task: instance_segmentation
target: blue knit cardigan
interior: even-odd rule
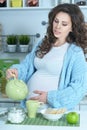
[[[87,92],[87,65],[84,54],[82,49],[74,44],[71,44],[68,49],[68,50],[65,55],[64,60],[62,71],[58,88],[58,90],[53,90],[48,92],[47,96],[47,100],[48,104],[55,108],[59,108],[63,107],[69,109],[67,110],[74,108],[82,99]],[[24,60],[19,64],[14,65],[10,68],[14,68],[18,69],[18,78],[22,80],[27,83],[27,82],[35,71],[34,64],[35,51],[38,46],[41,43],[38,43],[32,50],[32,52],[28,54]]]

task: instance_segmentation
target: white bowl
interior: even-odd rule
[[[61,118],[64,114],[65,112],[64,111],[61,113],[56,114],[58,113],[54,114],[56,113],[52,114],[48,113],[50,112],[46,113],[46,111],[50,111],[48,109],[50,108],[41,110],[41,112],[40,112],[43,116],[43,117],[47,119],[47,120],[56,121]],[[58,111],[58,109],[51,109],[54,111]]]

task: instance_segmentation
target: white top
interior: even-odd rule
[[[34,96],[32,92],[35,90],[47,91],[54,90],[58,89],[58,85],[61,71],[63,63],[63,61],[65,53],[66,52],[69,45],[70,44],[66,43],[58,47],[54,47],[42,58],[35,57],[34,62],[35,67],[37,70],[32,76],[28,83],[29,89],[29,94],[27,98],[32,97],[30,96]]]

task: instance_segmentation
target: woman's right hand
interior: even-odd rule
[[[18,77],[18,70],[14,68],[15,69],[11,68],[13,69],[7,69],[6,74],[6,78],[9,79],[13,77],[19,78]]]

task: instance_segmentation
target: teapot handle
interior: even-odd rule
[[[11,77],[16,78],[16,75],[14,74],[11,75],[13,76]]]
[[[13,73],[11,78],[7,80],[7,82],[13,79],[16,79],[15,73],[14,75]]]

